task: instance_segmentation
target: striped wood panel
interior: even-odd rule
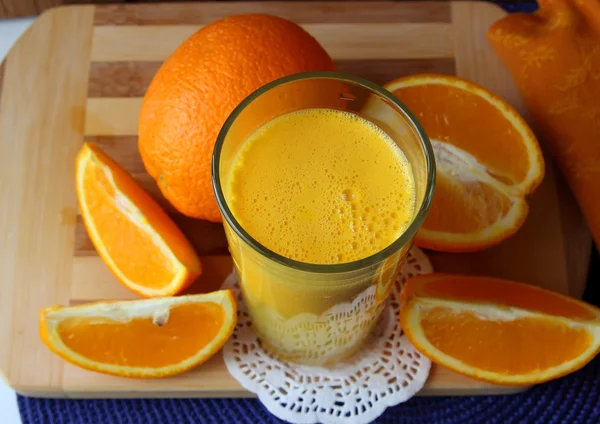
[[[203,25],[221,17],[246,12],[266,12],[294,20],[315,35],[333,57],[340,71],[359,75],[380,84],[402,75],[426,72],[455,73],[486,85],[522,110],[517,91],[484,39],[489,25],[504,14],[500,9],[486,3],[438,2],[275,2],[253,3],[199,3],[93,6],[65,8],[45,13],[20,40],[0,69],[0,162],[0,180],[13,183],[0,185],[0,203],[7,206],[0,218],[0,246],[11,246],[0,254],[0,281],[4,285],[0,302],[0,369],[19,392],[36,396],[79,397],[249,396],[228,374],[219,354],[198,369],[173,378],[148,381],[123,379],[87,372],[56,359],[42,346],[37,335],[36,313],[40,307],[55,303],[74,304],[96,300],[136,298],[120,285],[96,254],[78,213],[73,186],[72,165],[76,150],[83,139],[96,143],[128,170],[167,209],[203,257],[204,274],[189,291],[209,291],[217,288],[232,267],[221,226],[180,216],[162,197],[152,179],[146,174],[137,149],[137,117],[144,92],[161,63],[178,44]],[[567,257],[589,257],[590,238],[570,197],[560,201],[552,166],[532,203],[531,217],[517,236],[497,248],[471,255],[429,255],[438,270],[483,273],[529,281],[560,291],[579,290],[588,263],[567,261]],[[498,387],[465,378],[435,366],[423,394],[458,394],[514,392],[514,388]]]

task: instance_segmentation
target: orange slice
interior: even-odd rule
[[[462,374],[478,379],[500,384],[513,385],[529,385],[557,378],[583,367],[600,351],[600,309],[566,296],[526,284],[486,277],[435,273],[414,277],[408,281],[401,295],[400,323],[408,338],[419,351],[434,362]]]
[[[67,361],[85,369],[118,376],[142,378],[165,377],[183,372],[206,361],[220,349],[232,333],[237,321],[237,310],[233,293],[229,289],[206,294],[128,301],[100,302],[68,307],[56,306],[42,309],[40,313],[40,336],[49,349]]]
[[[431,74],[422,74],[394,80],[385,86],[411,109],[423,126],[431,141],[435,154],[437,174],[436,189],[430,211],[416,239],[416,245],[434,250],[450,252],[464,252],[481,250],[496,245],[517,232],[524,222],[528,212],[527,199],[543,180],[545,165],[539,145],[533,133],[521,116],[506,102],[481,86],[457,77]]]
[[[78,154],[76,161],[76,188],[82,217],[90,237],[98,253],[117,278],[127,287],[140,295],[149,297],[173,295],[181,291],[195,280],[202,273],[199,259],[188,240],[171,219],[150,196],[129,174],[95,145],[85,143]]]

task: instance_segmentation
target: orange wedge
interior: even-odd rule
[[[199,259],[190,243],[168,215],[160,207],[152,197],[122,168],[95,145],[85,143],[78,154],[76,161],[76,188],[82,216],[89,235],[98,253],[117,278],[132,291],[146,297],[167,296],[178,293],[194,281],[202,273]]]
[[[237,311],[234,295],[229,289],[206,294],[128,301],[98,302],[68,307],[56,306],[42,309],[40,313],[40,336],[49,349],[67,361],[85,369],[122,377],[153,378],[174,375],[190,369],[206,361],[220,349],[232,333],[237,321]]]
[[[400,323],[408,338],[419,351],[436,363],[470,377],[499,384],[514,385],[529,385],[546,381],[568,374],[584,366],[600,351],[600,309],[566,296],[526,284],[486,277],[435,273],[415,277],[407,281],[401,296]]]
[[[422,247],[445,252],[465,252],[481,250],[495,245],[516,233],[523,224],[528,212],[527,198],[533,193],[543,179],[545,167],[540,147],[533,133],[521,116],[508,103],[479,85],[457,77],[432,74],[422,74],[394,80],[384,86],[412,110],[422,124],[432,143],[436,161],[437,174],[436,189],[430,211],[416,238],[416,244]]]

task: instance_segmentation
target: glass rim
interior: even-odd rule
[[[421,226],[430,208],[434,192],[436,171],[434,153],[430,140],[420,122],[407,106],[386,89],[368,80],[352,75],[331,71],[298,73],[277,79],[257,89],[244,99],[231,113],[223,125],[217,137],[213,153],[211,166],[213,190],[221,213],[229,225],[241,239],[257,252],[284,266],[305,272],[320,273],[346,273],[369,267],[386,259],[411,241]],[[367,257],[355,261],[338,264],[318,264],[303,262],[288,258],[273,251],[261,244],[249,234],[244,229],[235,218],[226,201],[220,178],[220,158],[224,142],[231,127],[243,110],[263,94],[281,85],[301,80],[310,79],[328,79],[358,85],[371,91],[386,99],[403,113],[417,134],[425,155],[427,171],[426,176],[426,186],[424,196],[420,206],[406,230],[387,247]]]

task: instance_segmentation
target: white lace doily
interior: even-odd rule
[[[389,297],[386,308],[369,341],[354,355],[331,368],[300,365],[277,359],[263,349],[252,327],[235,272],[226,279],[222,287],[234,290],[238,304],[238,323],[232,336],[223,348],[223,356],[229,372],[245,389],[256,394],[264,406],[276,417],[294,423],[330,423],[359,424],[371,422],[384,412],[387,407],[396,405],[409,399],[422,388],[428,376],[431,364],[427,358],[418,353],[402,332],[399,323],[399,293],[404,282],[414,275],[430,273],[433,269],[426,255],[415,246],[409,253],[404,266]]]

